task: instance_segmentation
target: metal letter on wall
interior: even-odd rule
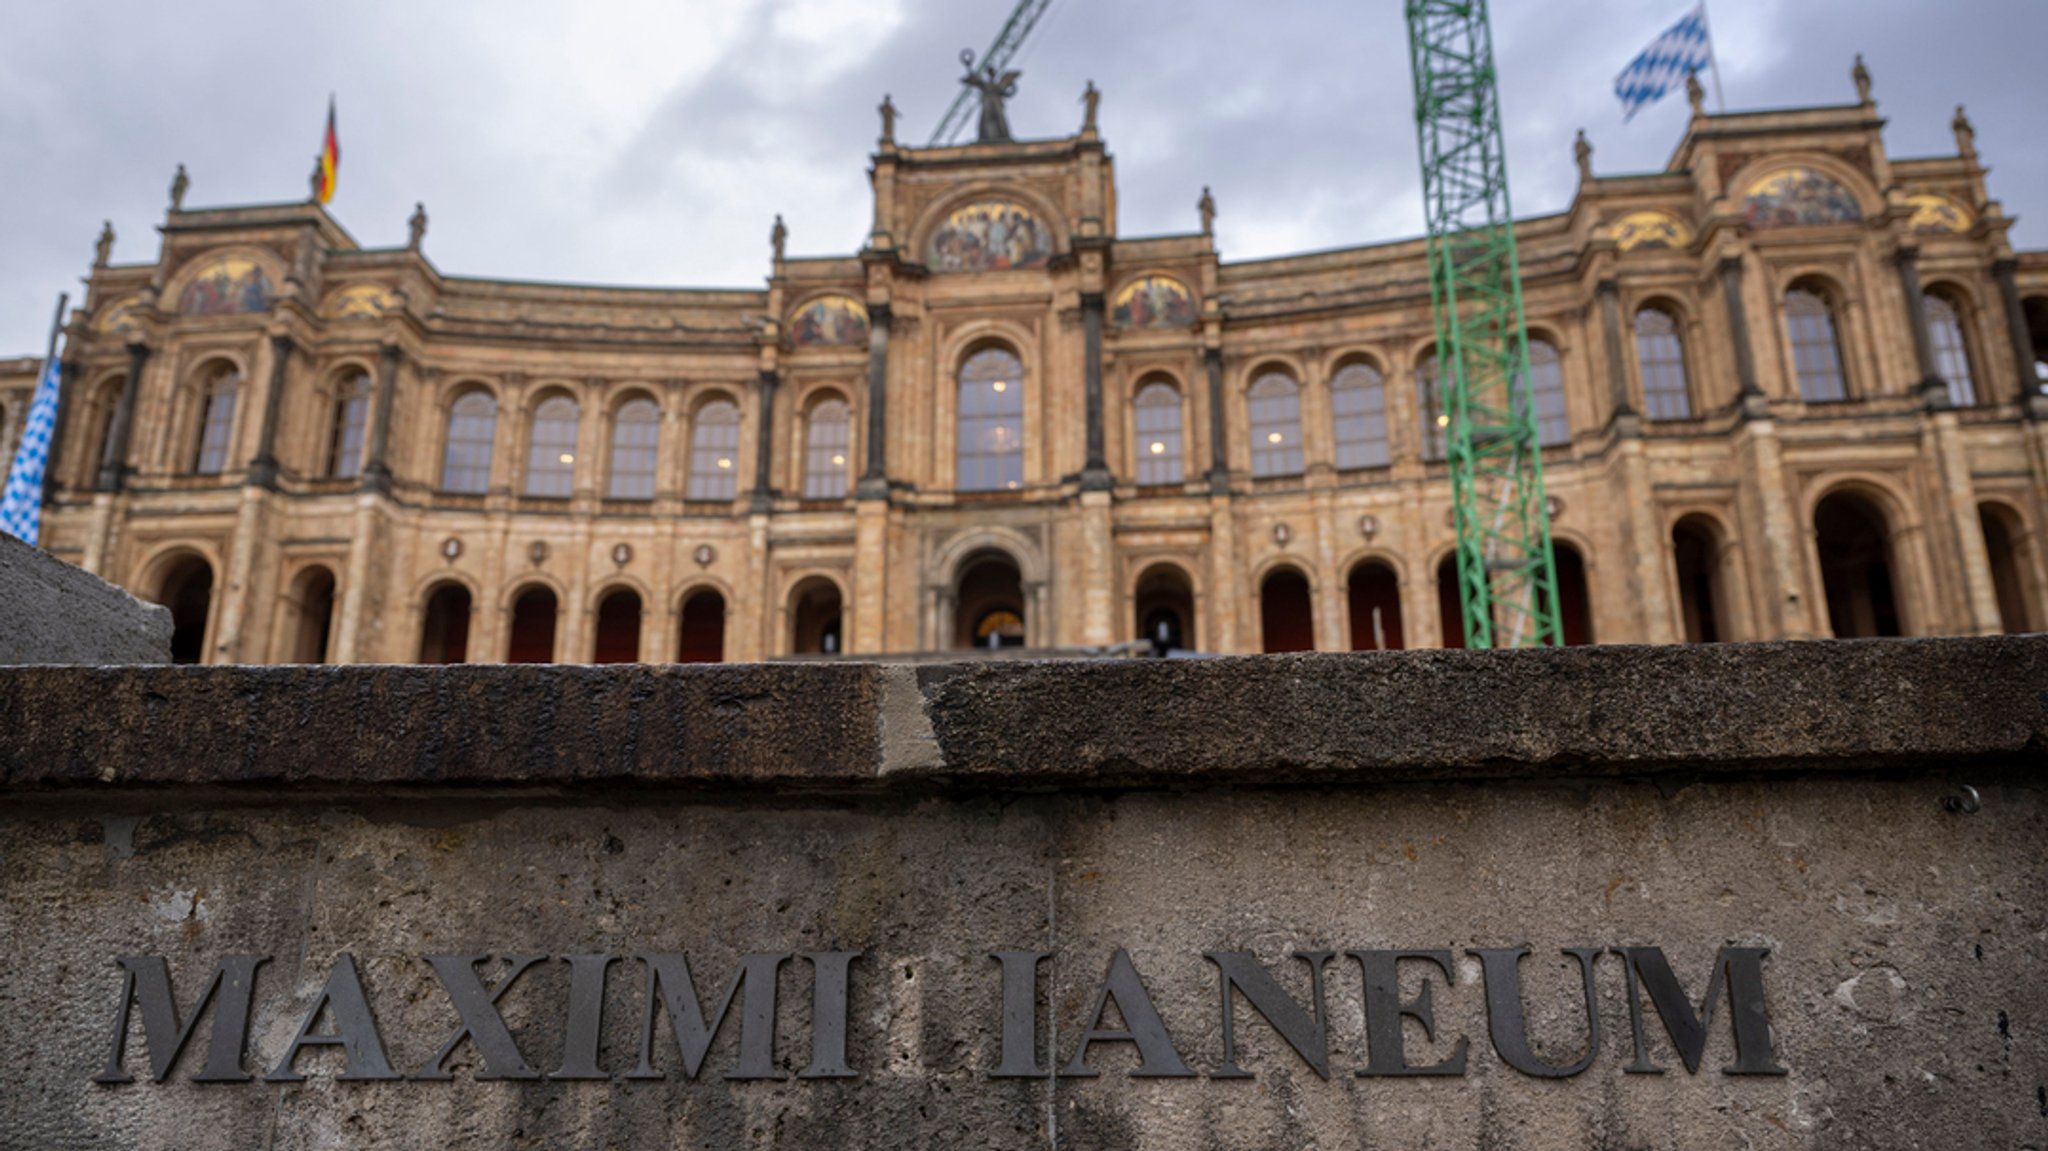
[[[1436,1042],[1431,984],[1425,981],[1416,999],[1403,1002],[1399,997],[1398,964],[1402,959],[1432,962],[1441,970],[1447,986],[1455,981],[1449,950],[1373,950],[1346,952],[1362,964],[1369,1064],[1355,1073],[1362,1077],[1395,1076],[1461,1076],[1465,1073],[1468,1039],[1460,1036],[1451,1055],[1438,1064],[1422,1067],[1408,1065],[1403,1048],[1403,1016],[1415,1019],[1422,1026],[1426,1040]]]
[[[1649,947],[1626,947],[1613,950],[1624,958],[1627,997],[1636,1055],[1624,1071],[1640,1074],[1662,1074],[1664,1069],[1650,1061],[1637,984],[1640,980],[1688,1072],[1697,1074],[1724,982],[1728,990],[1736,1050],[1736,1062],[1722,1069],[1726,1075],[1786,1075],[1787,1069],[1777,1064],[1762,983],[1761,962],[1770,949],[1725,947],[1719,952],[1700,1011],[1695,1014],[1661,949]]]
[[[537,1079],[541,1076],[523,1058],[495,1005],[526,970],[547,957],[543,955],[505,957],[512,967],[493,989],[486,991],[478,978],[474,965],[490,957],[486,955],[430,955],[423,957],[435,971],[460,1019],[458,1028],[411,1078],[427,1080],[443,1080],[451,1078],[443,1063],[465,1037],[473,1039],[483,1059],[483,1068],[475,1075],[478,1080],[505,1079]]]
[[[773,1054],[776,979],[778,968],[792,956],[788,954],[746,954],[725,989],[714,1016],[706,1023],[685,956],[679,952],[641,955],[647,976],[639,1062],[627,1079],[659,1079],[667,1076],[653,1067],[652,1057],[658,1008],[665,1007],[684,1062],[685,1078],[696,1079],[710,1045],[743,982],[747,988],[742,1014],[739,1064],[723,1078],[733,1080],[788,1078],[774,1067]]]
[[[328,982],[306,1012],[295,1037],[272,1072],[266,1078],[266,1082],[300,1082],[305,1078],[294,1069],[295,1058],[302,1048],[316,1046],[340,1046],[345,1052],[345,1067],[338,1080],[394,1080],[402,1077],[391,1067],[364,993],[352,954],[344,953],[338,956]],[[330,1034],[309,1034],[324,1009],[331,1007],[336,1031]]]
[[[105,1067],[93,1080],[104,1085],[133,1082],[123,1066],[131,1006],[139,999],[153,1081],[164,1082],[209,1004],[219,995],[206,1063],[194,1082],[246,1082],[252,1078],[240,1065],[247,1038],[256,970],[271,957],[256,955],[233,955],[223,958],[185,1023],[180,1024],[165,959],[161,956],[121,956],[115,961],[125,971],[120,1003],[115,1016],[111,1049]]]
[[[1118,947],[1110,962],[1107,977],[1096,994],[1087,1025],[1072,1059],[1060,1073],[1064,1077],[1094,1077],[1098,1074],[1085,1064],[1089,1046],[1096,1042],[1131,1042],[1137,1047],[1141,1063],[1131,1076],[1146,1078],[1190,1077],[1194,1075],[1175,1050],[1170,1037],[1126,950]],[[1103,1026],[1104,1010],[1112,996],[1128,1030],[1106,1030]]]
[[[1223,1062],[1212,1078],[1253,1078],[1252,1074],[1237,1065],[1234,1030],[1233,989],[1242,993],[1247,1001],[1324,1080],[1329,1078],[1326,1008],[1322,968],[1335,955],[1334,951],[1296,952],[1310,967],[1313,1018],[1296,1004],[1251,954],[1243,952],[1208,952],[1203,955],[1219,968]]]
[[[1578,960],[1583,982],[1590,1040],[1581,1059],[1567,1066],[1551,1065],[1538,1058],[1529,1043],[1519,967],[1521,959],[1531,952],[1527,945],[1515,948],[1467,950],[1469,954],[1482,960],[1489,1028],[1495,1049],[1510,1066],[1526,1074],[1542,1078],[1567,1078],[1585,1071],[1596,1058],[1602,1043],[1592,965],[1603,949],[1597,947],[1563,949]]]

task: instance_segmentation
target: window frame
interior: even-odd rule
[[[226,473],[232,452],[243,375],[235,365],[215,363],[204,373],[198,391],[188,472],[194,475],[217,476]]]
[[[692,413],[686,474],[685,499],[690,502],[707,503],[729,502],[738,497],[739,488],[740,454],[745,413],[737,401],[722,392],[705,398]],[[714,434],[719,437],[715,443],[706,438]],[[722,458],[724,466],[717,466]]]
[[[1303,388],[1293,372],[1274,364],[1255,374],[1245,388],[1250,471],[1254,479],[1275,479],[1302,476],[1306,469],[1303,436]],[[1257,394],[1268,384],[1284,384],[1288,390],[1285,395],[1269,389],[1265,396]],[[1277,403],[1291,406],[1291,414],[1274,408]],[[1283,438],[1277,441],[1272,438],[1276,433]]]
[[[1164,375],[1155,374],[1143,377],[1132,394],[1131,419],[1134,482],[1141,487],[1173,487],[1186,483],[1185,395],[1175,381]],[[1161,450],[1152,453],[1149,444],[1157,444]],[[1155,424],[1148,427],[1148,412]]]
[[[322,474],[330,479],[358,479],[362,476],[368,444],[371,389],[370,375],[358,368],[338,378],[334,393],[327,442],[327,457]]]
[[[1691,390],[1691,368],[1683,315],[1662,301],[1650,301],[1639,306],[1632,317],[1631,330],[1644,417],[1653,421],[1694,419],[1698,408]],[[1667,339],[1674,354],[1652,358],[1645,341]],[[1668,332],[1647,333],[1642,329],[1645,316],[1654,316],[1670,326]],[[1659,410],[1659,398],[1676,400],[1675,410]],[[1653,381],[1669,382],[1675,374],[1677,388],[1653,387]]]
[[[843,500],[851,489],[853,460],[852,443],[852,407],[847,398],[834,390],[813,396],[805,410],[802,438],[802,474],[799,478],[802,498],[808,500]],[[820,441],[818,431],[836,426],[837,441]],[[820,421],[820,413],[836,408],[836,417]],[[840,456],[840,463],[831,462],[834,450]]]
[[[605,499],[612,500],[646,502],[655,498],[659,484],[660,449],[662,418],[660,403],[643,392],[633,392],[619,402],[611,413],[605,473]],[[622,442],[622,436],[630,431],[637,436],[642,428],[648,429],[645,442]],[[621,459],[636,460],[633,471],[621,471]],[[629,412],[643,409],[651,413],[651,418],[629,417]],[[622,481],[631,481],[632,490],[621,492]],[[644,469],[636,462],[644,455]]]
[[[1359,470],[1391,466],[1392,447],[1388,417],[1386,374],[1376,365],[1364,359],[1352,359],[1340,365],[1330,380],[1331,425],[1334,463],[1339,471]],[[1376,408],[1371,402],[1356,411],[1346,411],[1345,397],[1376,397]],[[1364,435],[1347,436],[1347,425],[1357,431],[1361,425]],[[1370,382],[1344,383],[1347,377]],[[1347,461],[1347,452],[1359,453]]]
[[[437,491],[455,495],[483,495],[489,491],[492,471],[495,461],[495,443],[501,409],[497,395],[489,387],[471,386],[454,395],[445,410],[442,433],[442,458],[437,483]],[[473,458],[459,463],[454,457],[459,446],[481,450],[481,461]],[[489,406],[488,414],[479,410],[467,412],[457,410],[475,398]],[[463,421],[469,430],[482,430],[486,433],[480,437],[471,435],[457,439],[458,421]],[[475,486],[453,484],[449,481],[458,471],[466,479],[473,474],[476,478]]]
[[[1025,479],[1026,391],[1029,377],[1021,356],[1005,344],[986,344],[965,355],[954,373],[954,475],[956,492],[978,494],[1022,491]],[[989,451],[968,448],[983,434],[999,432],[1008,427],[1014,429],[1014,448]],[[1001,400],[977,399],[971,406],[971,388],[985,388],[989,395],[1006,397]],[[1014,399],[1007,398],[1011,385],[1016,389]],[[996,370],[1014,366],[1014,371]]]
[[[1780,307],[1786,334],[1786,349],[1789,359],[1794,390],[1802,402],[1813,404],[1843,403],[1854,398],[1849,379],[1847,363],[1843,352],[1837,295],[1827,286],[1804,280],[1792,283],[1781,294]],[[1809,377],[1801,354],[1806,350],[1825,350],[1832,359],[1832,381],[1839,393],[1834,395],[1818,395],[1810,393],[1807,385]],[[1800,319],[1801,315],[1825,321],[1828,338],[1826,343],[1812,337],[1818,333],[1802,334]],[[1817,310],[1795,309],[1794,297],[1809,299],[1819,306]]]

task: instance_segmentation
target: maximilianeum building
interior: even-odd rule
[[[1445,582],[1454,538],[1434,393],[1430,296],[1420,240],[1237,263],[1220,260],[1209,227],[1169,237],[1119,236],[1112,157],[1091,124],[1069,138],[920,149],[881,140],[872,157],[873,225],[864,248],[833,258],[774,258],[761,290],[638,289],[491,281],[444,275],[419,248],[365,249],[316,204],[172,209],[154,262],[95,266],[64,346],[64,398],[43,546],[174,610],[177,659],[204,661],[658,661],[1115,644],[1164,631],[1182,647],[1219,652],[1425,647],[1458,642]],[[2048,628],[2048,410],[2037,349],[2048,349],[2048,253],[2016,253],[1961,114],[1953,156],[1892,158],[1869,96],[1842,106],[1693,117],[1663,172],[1596,177],[1586,152],[1570,209],[1519,224],[1532,364],[1569,640],[1663,642],[2016,631]],[[15,434],[36,366],[0,363],[0,430]]]

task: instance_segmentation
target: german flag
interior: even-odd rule
[[[330,103],[322,149],[318,158],[318,174],[315,201],[323,205],[331,201],[334,195],[340,155],[336,125],[335,102],[331,94]]]

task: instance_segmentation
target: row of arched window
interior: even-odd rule
[[[965,492],[1017,491],[1024,483],[1024,366],[1009,348],[985,345],[964,358],[955,377],[956,489]],[[1783,305],[1790,362],[1798,395],[1812,404],[1847,400],[1852,390],[1842,348],[1837,290],[1819,280],[1800,280],[1785,291]],[[1699,414],[1683,320],[1675,307],[1653,302],[1635,311],[1633,333],[1644,415],[1653,420],[1683,420]],[[1374,364],[1359,360],[1343,363],[1329,381],[1334,465],[1343,471],[1387,466],[1391,457],[1385,377]],[[1246,391],[1250,463],[1255,477],[1293,476],[1304,471],[1302,385],[1288,369],[1274,365],[1256,370]],[[436,485],[449,494],[481,494],[489,487],[500,415],[498,398],[486,388],[474,387],[459,394],[447,410]],[[525,438],[520,494],[564,498],[574,491],[583,410],[576,398],[556,391],[535,404]],[[1141,380],[1132,405],[1136,481],[1143,486],[1171,486],[1185,480],[1184,410],[1180,388],[1166,377]],[[199,475],[228,471],[242,376],[232,364],[213,362],[200,370],[195,402],[186,404],[178,466]],[[740,406],[716,395],[695,407],[690,420],[685,499],[727,502],[739,493]],[[613,410],[602,494],[612,500],[651,500],[655,493],[662,412],[653,397],[640,393]],[[807,499],[841,499],[849,487],[852,436],[848,401],[826,392],[803,413],[800,492]],[[1945,287],[1934,287],[1922,299],[1934,364],[1958,407],[1979,402],[1966,304]],[[365,464],[372,390],[369,375],[355,370],[336,382],[319,467],[328,478],[357,478]],[[1529,340],[1529,381],[1541,443],[1555,448],[1571,440],[1561,354],[1549,340]],[[1432,351],[1417,364],[1417,412],[1423,458],[1442,460],[1448,416],[1443,410],[1439,365]],[[102,401],[101,421],[111,418],[111,402]]]

